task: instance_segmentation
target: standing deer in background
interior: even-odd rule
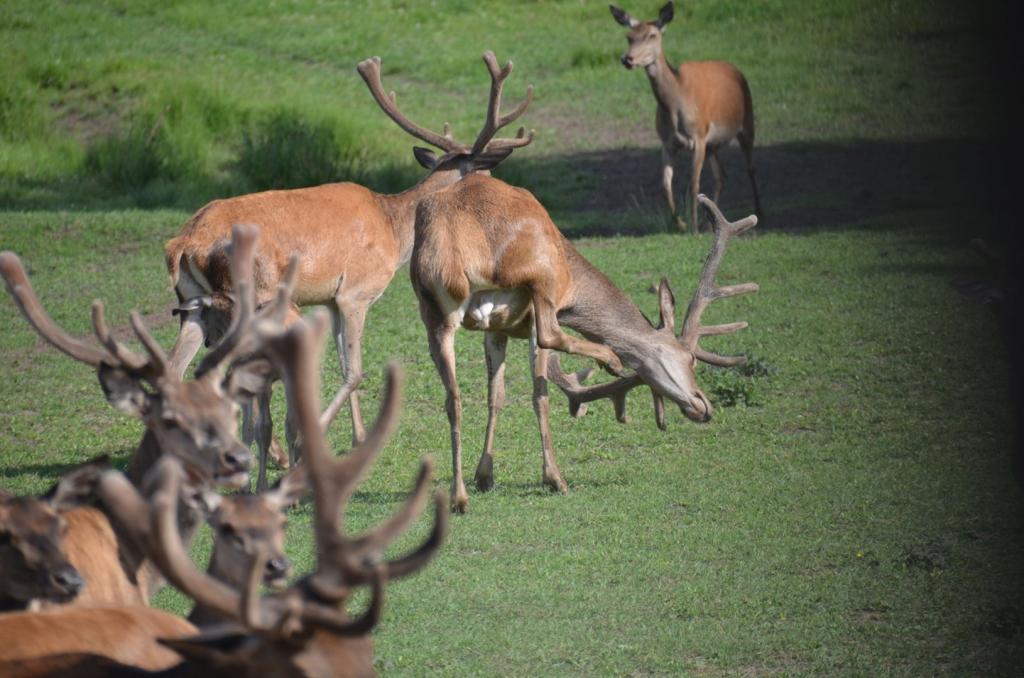
[[[65,603],[73,599],[83,587],[83,578],[63,552],[63,543],[68,527],[64,512],[92,499],[95,484],[101,471],[108,465],[109,459],[104,456],[85,463],[70,471],[44,495],[37,497],[17,497],[0,490],[0,613],[26,609],[34,606],[33,602],[44,600]]]
[[[43,309],[16,254],[0,252],[0,271],[15,302],[39,335],[64,353],[95,368],[105,395],[113,407],[140,418],[147,430],[128,466],[127,476],[146,496],[153,490],[147,481],[150,469],[165,455],[174,455],[187,465],[189,480],[182,498],[182,530],[189,541],[201,523],[206,509],[195,500],[206,488],[218,485],[240,486],[248,484],[251,455],[236,437],[238,401],[247,401],[262,388],[266,367],[255,362],[236,368],[225,378],[224,371],[238,356],[252,354],[259,346],[252,338],[251,326],[258,322],[282,324],[287,312],[290,280],[287,276],[274,301],[255,314],[252,303],[238,305],[240,312],[224,340],[203,359],[201,376],[184,382],[168,368],[168,359],[135,312],[131,317],[132,328],[147,353],[143,358],[113,338],[106,324],[101,302],[93,302],[93,328],[102,348],[93,347],[60,329]],[[69,527],[64,544],[67,555],[89,585],[73,602],[77,605],[114,604],[145,605],[163,583],[159,575],[151,570],[145,556],[112,527],[100,508],[82,507],[64,514]],[[252,258],[257,234],[252,229],[236,228],[232,265],[236,267],[241,296],[251,300]]]
[[[755,133],[753,108],[749,85],[741,72],[732,64],[722,61],[684,61],[676,68],[671,67],[664,54],[661,34],[674,15],[673,2],[668,2],[661,9],[657,20],[650,22],[637,21],[615,5],[610,5],[611,13],[618,23],[630,29],[627,38],[629,49],[621,60],[626,69],[645,68],[657,103],[656,128],[662,144],[662,185],[668,207],[680,230],[685,230],[686,224],[677,212],[673,190],[674,161],[680,149],[693,152],[690,192],[690,218],[694,233],[699,231],[697,202],[704,159],[708,155],[716,184],[712,200],[718,202],[726,176],[718,157],[718,148],[736,139],[742,149],[753,192],[756,215],[762,213],[752,156]]]
[[[758,220],[753,216],[729,225],[711,201],[699,196],[716,217],[717,238],[687,313],[681,338],[672,332],[672,296],[666,281],[661,288],[662,327],[653,327],[633,302],[576,251],[532,194],[489,176],[475,175],[423,200],[417,212],[415,241],[410,270],[432,356],[447,393],[446,406],[450,426],[453,462],[451,509],[463,513],[469,505],[461,469],[461,398],[455,371],[454,335],[458,327],[484,331],[489,384],[489,414],[484,447],[476,472],[476,486],[484,492],[493,486],[493,438],[498,415],[504,400],[504,363],[508,336],[530,339],[534,384],[534,406],[541,435],[544,485],[561,493],[568,489],[555,460],[549,431],[547,386],[550,349],[596,359],[613,373],[620,374],[625,366],[636,371],[619,383],[647,383],[658,397],[669,397],[691,421],[708,422],[712,413],[711,405],[696,384],[695,360],[717,358],[696,346],[700,336],[735,331],[747,323],[702,327],[699,320],[706,305],[715,299],[757,290],[756,283],[718,288],[713,283],[729,237],[755,226]],[[583,339],[564,333],[562,324],[579,332]]]
[[[502,87],[512,68],[511,61],[501,70],[492,51],[482,56],[492,79],[487,120],[472,146],[454,140],[446,123],[442,135],[419,126],[402,114],[396,106],[394,93],[385,94],[380,77],[380,59],[376,57],[362,61],[357,69],[383,112],[413,137],[445,151],[440,158],[426,148],[413,148],[416,159],[430,173],[412,188],[395,195],[383,195],[357,184],[344,182],[303,189],[261,192],[213,202],[202,208],[165,247],[167,266],[180,301],[181,331],[171,355],[172,372],[182,375],[204,340],[209,345],[217,340],[234,305],[232,280],[228,272],[226,247],[232,223],[259,223],[262,235],[255,265],[257,304],[269,299],[283,274],[290,254],[299,255],[299,269],[292,300],[297,306],[324,305],[330,310],[344,384],[356,383],[362,372],[361,346],[364,323],[369,306],[381,296],[398,268],[408,261],[413,245],[413,228],[416,206],[425,197],[476,171],[489,171],[515,150],[533,140],[521,127],[514,139],[493,139],[498,130],[523,115],[533,96],[528,86],[525,100],[507,116],[497,116]],[[265,488],[265,457],[273,442],[268,397],[260,397],[258,423],[255,427],[260,456],[259,490]],[[362,439],[364,432],[357,393],[350,397],[354,444]],[[295,461],[296,442],[289,426],[288,444],[291,461]]]

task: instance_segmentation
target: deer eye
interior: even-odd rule
[[[11,542],[11,535],[5,532],[0,534],[0,547],[10,546]]]

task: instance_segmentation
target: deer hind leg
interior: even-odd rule
[[[747,135],[742,132],[737,136],[744,155],[747,172],[750,180],[755,204],[755,214],[763,218],[763,212],[760,200],[756,177],[756,173],[752,158],[753,148],[753,143]]]
[[[431,301],[420,299],[421,315],[427,328],[428,340],[431,355],[446,391],[446,410],[450,427],[453,472],[450,496],[450,504],[452,512],[463,513],[467,512],[469,500],[462,473],[461,448],[461,397],[456,374],[454,344],[455,330],[459,326],[454,317],[444,317]]]
[[[693,150],[693,154],[691,184],[689,193],[691,222],[693,226],[693,233],[696,234],[700,231],[698,219],[698,205],[697,196],[700,191],[700,180],[706,153],[706,142],[702,139],[695,139]]]
[[[712,172],[715,183],[715,188],[713,196],[713,201],[718,203],[722,192],[723,192],[726,175],[724,168],[719,158],[717,148],[708,148],[708,159]]]
[[[488,377],[488,419],[483,450],[475,474],[475,485],[481,491],[489,491],[493,486],[493,440],[498,417],[505,400],[505,387],[504,383],[505,361],[508,337],[503,334],[492,332],[485,332],[484,340]]]
[[[367,306],[361,303],[338,300],[336,308],[332,314],[338,357],[341,367],[343,384],[347,385],[362,378],[362,362],[361,343],[367,310]],[[358,391],[353,391],[349,399],[349,405],[351,410],[353,446],[365,439],[365,432],[358,395]]]
[[[568,491],[567,485],[556,463],[553,447],[549,421],[550,409],[547,386],[547,368],[550,350],[538,347],[536,332],[530,337],[530,358],[533,381],[533,404],[540,432],[543,461],[543,484],[552,491],[564,494]]]
[[[566,334],[559,325],[554,305],[547,301],[546,296],[535,291],[533,295],[534,323],[539,348],[557,350],[595,359],[609,371],[617,376],[621,376],[623,369],[622,363],[612,350],[603,345]]]

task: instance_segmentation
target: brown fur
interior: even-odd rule
[[[119,662],[148,669],[162,669],[176,664],[181,660],[178,655],[157,642],[156,638],[180,638],[196,634],[195,626],[182,619],[163,611],[142,607],[84,609],[76,608],[51,610],[35,613],[14,613],[0,616],[0,662],[14,661],[65,653],[92,653],[108,657]]]

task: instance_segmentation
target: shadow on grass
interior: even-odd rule
[[[135,448],[119,448],[105,451],[107,452],[96,451],[87,457],[71,463],[33,463],[7,467],[4,474],[7,480],[16,476],[36,476],[57,479],[79,464],[95,457],[105,454],[109,455],[111,467],[117,470],[124,471],[135,452]]]
[[[991,144],[969,139],[938,139],[919,141],[891,141],[795,142],[755,148],[755,161],[765,213],[760,230],[810,231],[849,227],[900,228],[900,215],[927,210],[984,210],[994,197],[996,164],[977,163]],[[641,235],[669,231],[661,190],[660,150],[656,147],[590,151],[546,156],[537,154],[544,140],[538,140],[536,148],[522,149],[499,168],[495,175],[533,192],[570,237]],[[0,176],[0,208],[28,210],[104,210],[131,207],[169,207],[193,211],[212,198],[244,193],[252,188],[228,167],[223,177],[174,183],[161,180],[130,194],[105,188],[95,178],[84,175],[45,180]],[[737,216],[753,211],[752,195],[739,150],[727,147],[720,152],[727,178],[721,206],[729,216]],[[393,191],[416,182],[425,173],[404,163],[381,164],[352,176],[343,175],[330,178],[357,180],[376,190]],[[690,155],[682,154],[676,173],[676,190],[681,202],[685,197]],[[973,220],[964,224],[964,241],[982,231],[991,220]],[[714,185],[706,166],[702,188],[709,193]]]

